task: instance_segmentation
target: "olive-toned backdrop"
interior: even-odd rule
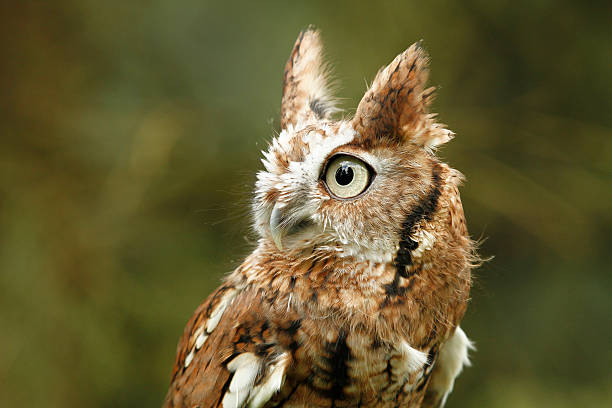
[[[472,236],[485,239],[480,252],[496,257],[477,271],[472,301],[463,325],[477,345],[472,367],[459,378],[449,407],[597,407],[612,404],[612,113],[612,39],[610,2],[531,1],[324,1],[302,2],[119,1],[67,0],[3,2],[0,15],[0,407],[159,407],[166,391],[177,340],[192,311],[253,246],[248,205],[261,150],[278,129],[282,69],[298,32],[311,23],[320,28],[340,84],[343,107],[351,114],[376,70],[420,38],[432,57],[431,83],[440,86],[434,109],[458,136],[439,155],[468,176],[462,194]]]

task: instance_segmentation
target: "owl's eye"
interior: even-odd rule
[[[370,183],[372,176],[372,172],[369,166],[361,160],[352,156],[346,155],[338,155],[331,158],[326,167],[325,173],[323,178],[329,192],[336,197],[345,199],[354,197],[366,190]]]

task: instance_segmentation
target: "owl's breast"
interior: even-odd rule
[[[457,285],[433,268],[416,264],[410,271],[400,270],[395,264],[355,263],[348,265],[345,259],[329,258],[323,260],[301,262],[293,266],[290,273],[274,269],[274,273],[259,274],[266,279],[255,283],[264,300],[264,314],[274,328],[276,343],[291,356],[283,386],[272,399],[269,406],[321,407],[344,406],[359,406],[382,407],[391,406],[418,407],[425,393],[440,345],[457,326],[468,296],[457,296]]]
[[[393,406],[418,406],[425,390],[436,354],[436,347],[431,347],[424,351],[413,348],[406,342],[391,344],[372,334],[354,327],[332,327],[325,321],[304,320],[298,331],[298,340],[295,345],[299,344],[292,353],[294,360],[291,374],[287,377],[284,387],[274,399],[274,403],[286,406],[315,406],[319,407],[342,406],[382,407]]]

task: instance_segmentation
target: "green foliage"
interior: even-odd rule
[[[311,23],[320,27],[339,79],[345,109],[351,114],[376,70],[421,37],[432,58],[432,84],[441,85],[435,109],[458,137],[439,153],[468,177],[462,193],[472,235],[487,237],[480,252],[496,257],[477,271],[472,303],[463,325],[478,347],[472,366],[459,379],[449,406],[477,407],[604,406],[612,403],[611,294],[612,194],[612,98],[610,4],[602,2],[503,1],[427,2],[225,2],[110,2],[65,0],[53,2],[10,2],[2,6],[0,32],[2,46],[0,119],[0,406],[91,407],[159,406],[166,390],[177,340],[191,312],[252,247],[248,206],[255,171],[260,168],[259,152],[278,128],[282,69],[299,30]]]

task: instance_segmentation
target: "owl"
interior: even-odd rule
[[[319,31],[309,28],[300,33],[284,70],[280,119],[281,131],[263,154],[263,170],[258,173],[252,205],[253,223],[258,236],[257,247],[196,310],[181,338],[164,407],[443,407],[463,366],[469,365],[468,352],[472,345],[459,325],[468,304],[475,247],[468,235],[458,188],[463,176],[435,157],[436,148],[454,136],[427,111],[435,90],[426,86],[429,59],[420,44],[412,45],[378,73],[361,100],[352,119],[332,120],[336,109],[328,84]]]

